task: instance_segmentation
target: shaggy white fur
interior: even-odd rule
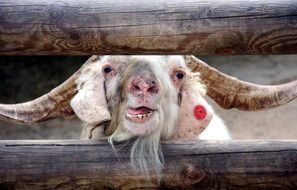
[[[111,121],[109,127],[115,129],[108,137],[109,142],[113,145],[113,141],[122,141],[131,139],[135,139],[130,154],[132,166],[142,173],[147,175],[148,179],[150,174],[156,174],[160,180],[163,167],[163,156],[160,147],[160,141],[168,139],[176,132],[180,108],[178,99],[181,88],[178,82],[173,80],[172,73],[175,69],[183,69],[189,73],[186,67],[184,60],[182,56],[105,56],[89,70],[88,74],[78,80],[79,91],[87,86],[91,89],[90,93],[98,93],[94,85],[98,80],[96,77],[105,64],[117,63],[112,65],[115,73],[105,76],[105,92],[107,104],[106,107],[111,115]],[[135,76],[135,72],[144,71],[153,74],[159,87],[159,92],[149,100],[149,104],[155,108],[154,116],[148,121],[140,124],[129,121],[125,117],[128,107],[139,107],[138,103],[138,99],[127,92],[127,84],[130,78]],[[231,139],[224,122],[215,114],[208,127],[197,137],[202,140],[222,140]],[[202,95],[206,94],[204,85],[200,83],[199,74],[195,73],[191,73],[182,83],[186,85],[193,83],[198,84],[198,89]],[[93,127],[88,125],[86,131]],[[96,130],[102,134],[104,130]],[[99,96],[95,94],[89,98]],[[95,137],[104,135],[94,135]]]
[[[214,115],[210,123],[206,129],[199,135],[199,139],[202,140],[230,140],[231,138],[231,136],[227,127],[224,122],[218,115]]]

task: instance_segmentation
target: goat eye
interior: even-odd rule
[[[183,71],[177,71],[179,72],[175,72],[177,73],[175,74],[178,79],[180,80],[184,78],[185,74]]]
[[[103,71],[105,72],[103,73],[107,73],[106,74],[111,72],[113,69],[110,67],[105,67]]]

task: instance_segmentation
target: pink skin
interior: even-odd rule
[[[143,72],[141,73],[136,75],[132,77],[131,78],[128,83],[128,87],[127,88],[130,105],[128,105],[126,119],[127,119],[132,122],[139,123],[143,123],[150,119],[153,115],[153,112],[156,111],[152,106],[156,96],[158,96],[159,92],[159,88],[156,81],[152,75],[151,73]]]
[[[143,71],[138,73],[131,77],[128,81],[127,90],[127,94],[128,98],[127,103],[125,119],[125,126],[128,130],[134,134],[139,135],[145,135],[150,133],[155,130],[156,125],[156,121],[157,103],[160,96],[159,85],[155,77],[152,72],[148,71]]]
[[[125,119],[125,126],[128,130],[134,134],[139,135],[145,135],[150,133],[154,131],[158,121],[156,113],[158,110],[156,109],[160,93],[159,85],[154,74],[149,71],[145,70],[139,72],[130,78],[128,82],[127,90],[128,98]],[[177,77],[177,73],[182,73],[186,78],[186,73],[183,67],[177,63],[173,63],[169,68],[169,74],[173,85],[179,90],[183,80]]]
[[[213,111],[209,104],[208,104],[199,92],[199,89],[194,85],[189,86],[183,90],[180,114],[180,118],[177,131],[176,132],[172,139],[189,139],[196,138],[208,125],[211,120],[213,115]],[[201,109],[197,113],[197,107]]]
[[[143,69],[145,70],[140,70],[128,79],[127,88],[126,86],[127,100],[125,110],[124,121],[123,126],[134,135],[147,135],[156,130],[156,128],[159,124],[158,111],[158,107],[161,96],[160,90],[160,86],[156,78],[155,74],[151,71]],[[182,90],[182,100],[180,109],[178,127],[173,136],[173,138],[186,139],[196,137],[203,131],[210,121],[212,117],[212,110],[211,108],[204,99],[195,84],[186,87],[182,87],[184,79],[188,74],[183,63],[176,59],[172,59],[165,64],[168,64],[168,73],[172,83],[176,90],[178,91]],[[106,73],[103,72],[105,78],[108,83],[112,84],[112,81],[115,77],[118,71],[122,69],[119,64],[113,64],[112,60],[106,63],[104,68],[111,67],[113,71]],[[201,113],[195,112],[196,106],[201,106],[204,108],[205,116],[201,117]],[[184,76],[181,78],[181,74]],[[197,118],[197,113],[199,117]]]
[[[133,76],[128,85],[128,93],[134,97],[138,99],[137,102],[137,104],[142,105],[148,107],[148,105],[152,98],[153,97],[157,95],[159,91],[159,88],[156,81],[151,79],[151,77],[149,76],[145,76],[140,74],[135,76]]]

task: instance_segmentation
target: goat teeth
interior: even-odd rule
[[[126,113],[126,118],[134,119],[141,120],[146,120],[146,119],[150,118],[153,113],[151,112],[150,112],[146,114],[132,114]]]

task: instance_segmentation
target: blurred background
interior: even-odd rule
[[[11,56],[0,56],[0,103],[18,103],[28,101],[38,97],[46,93],[64,81],[80,67],[88,57],[44,56],[23,56],[19,57]],[[209,99],[215,110],[223,119],[228,127],[234,139],[297,139],[297,99],[286,105],[266,111],[254,112],[246,112],[235,110],[224,110],[216,105],[213,101]],[[225,73],[236,77],[243,80],[259,84],[265,84],[269,85],[285,83],[293,80],[297,80],[297,55],[269,55],[265,56],[199,56],[199,58],[221,71]],[[48,121],[30,126],[24,126],[0,121],[0,140],[11,139],[79,139],[82,123],[76,118],[70,120],[58,119]]]

